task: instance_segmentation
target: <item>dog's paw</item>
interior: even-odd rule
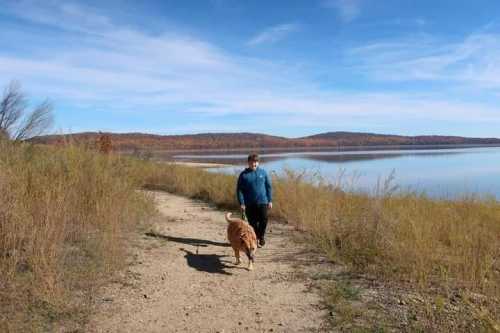
[[[248,267],[248,270],[251,271],[254,269],[253,264],[251,261]]]
[[[235,265],[240,265],[241,261],[240,260],[236,260]]]

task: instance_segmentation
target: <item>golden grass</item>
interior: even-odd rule
[[[72,146],[62,149],[0,142],[0,331],[50,331],[55,321],[82,321],[101,278],[118,269],[125,255],[124,234],[152,212],[152,206],[136,189],[138,185],[135,171],[139,166],[123,158],[101,155]]]
[[[150,189],[158,189],[202,200],[213,203],[221,207],[232,208],[236,208],[235,195],[236,184],[235,181],[235,176],[222,174],[211,173],[196,167],[185,166],[176,164],[155,164],[151,163],[147,171],[144,172],[143,187]]]
[[[123,234],[140,221],[151,208],[136,190],[141,187],[159,189],[210,202],[226,209],[238,209],[235,195],[236,175],[218,174],[187,166],[149,162],[96,154],[76,147],[57,149],[0,143],[0,285],[0,329],[21,327],[33,330],[39,316],[45,324],[52,319],[75,315],[87,298],[91,298],[96,285],[93,281],[120,267],[124,253]],[[389,181],[379,187],[373,196],[343,190],[322,180],[320,176],[288,171],[283,177],[273,176],[274,198],[273,217],[285,221],[310,234],[315,245],[334,260],[343,262],[360,271],[372,273],[384,278],[442,290],[457,289],[483,294],[496,305],[500,296],[500,203],[492,199],[469,197],[457,200],[438,200],[414,193],[394,193]],[[490,307],[489,318],[498,321],[500,310]]]
[[[353,193],[347,193],[328,185],[313,185],[299,181],[290,173],[287,178],[276,181],[275,187],[279,214],[296,225],[311,232],[325,251],[332,256],[344,258],[348,262],[360,267],[426,284],[436,279],[480,291],[498,293],[499,278],[500,236],[500,205],[497,201],[470,197],[458,200],[438,200],[412,193],[395,194],[383,192],[377,196],[371,196]]]

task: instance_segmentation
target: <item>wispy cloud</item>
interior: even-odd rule
[[[321,3],[323,7],[328,8],[335,9],[337,12],[340,18],[343,22],[351,22],[359,16],[361,12],[361,0],[325,0]]]
[[[4,4],[2,10],[7,11],[16,16],[25,20],[37,23],[65,29],[83,32],[95,32],[103,29],[108,30],[113,27],[108,17],[97,13],[90,7],[75,3],[68,2],[62,3],[56,0],[50,0],[44,1],[43,6],[35,0],[20,0]]]
[[[478,85],[482,87],[488,87],[500,90],[500,34],[488,33],[470,34],[461,41],[449,42],[428,36],[420,36],[413,39],[386,41],[377,42],[351,49],[349,53],[350,57],[358,62],[359,69],[367,75],[378,80],[391,81],[444,81],[457,84]]]
[[[291,33],[299,30],[300,25],[295,23],[288,23],[274,26],[267,29],[259,33],[250,39],[247,43],[247,45],[254,46],[262,44],[272,44],[284,39]]]
[[[28,31],[23,37],[29,51],[19,56],[0,51],[0,77],[20,79],[30,92],[42,96],[49,96],[58,103],[84,110],[102,110],[102,114],[114,114],[119,120],[132,116],[140,118],[164,119],[164,130],[188,129],[172,122],[180,115],[189,115],[191,119],[228,116],[241,119],[255,115],[264,119],[307,119],[309,125],[320,127],[326,124],[349,124],[355,129],[361,119],[366,123],[379,121],[390,127],[404,117],[408,122],[414,119],[444,121],[450,119],[470,123],[500,124],[498,108],[480,103],[450,101],[442,95],[430,93],[378,92],[361,92],[326,90],[320,88],[314,78],[315,74],[296,70],[290,65],[236,55],[210,42],[170,29],[168,33],[153,35],[141,30],[115,24],[109,17],[79,5],[62,5],[54,1],[49,3],[50,9],[40,3],[23,1],[9,9],[17,16],[34,24],[49,25],[58,28],[56,42],[46,43],[46,36]],[[500,51],[497,36],[482,35],[469,38],[461,43],[442,45],[430,38],[421,43],[402,40],[373,43],[349,50],[349,54],[355,61],[353,68],[382,80],[419,80],[423,77],[437,79],[452,76],[465,78],[480,74],[484,82],[499,82],[500,73],[493,66],[499,58],[492,50]],[[267,30],[255,38],[254,44],[277,41],[298,28],[295,24],[286,24]],[[207,121],[203,127],[193,125],[191,131],[201,130],[208,131],[222,128],[220,123]],[[254,121],[241,122],[238,130],[255,129]],[[77,130],[92,129],[78,123],[63,124]],[[12,33],[22,34],[22,28],[11,31],[0,31],[0,36],[8,36]],[[470,66],[460,66],[471,59],[483,59]],[[159,132],[159,121],[152,121],[151,129]],[[490,67],[478,68],[487,61],[491,61]],[[79,44],[72,44],[76,30]],[[145,125],[138,124],[137,130],[144,130]],[[480,55],[488,49],[488,56]],[[130,123],[126,129],[134,130]],[[195,124],[195,120],[185,122]]]

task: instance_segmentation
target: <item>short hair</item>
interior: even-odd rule
[[[248,156],[248,162],[253,161],[259,161],[259,155],[254,153],[250,154]]]

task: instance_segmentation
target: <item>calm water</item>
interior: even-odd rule
[[[432,196],[452,198],[472,193],[483,195],[492,195],[500,200],[500,147],[475,148],[392,150],[325,151],[305,152],[277,152],[261,153],[261,166],[269,172],[283,174],[284,170],[288,169],[309,174],[320,173],[328,182],[337,183],[341,177],[343,186],[356,190],[373,192],[378,181],[386,179],[393,171],[395,176],[393,183],[404,189],[423,191]],[[238,173],[246,164],[246,153],[233,152],[224,154],[218,153],[195,155],[177,155],[175,159],[182,160],[237,164],[233,166],[215,169],[214,172]]]

